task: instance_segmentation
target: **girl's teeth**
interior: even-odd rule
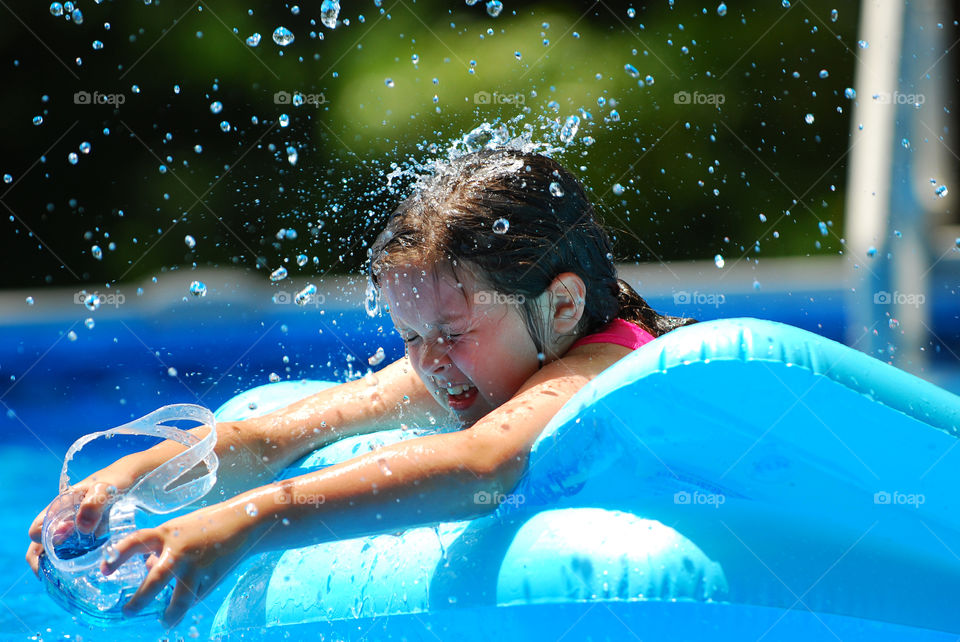
[[[458,395],[463,393],[470,389],[470,385],[461,385],[459,386],[451,387],[447,387],[448,394],[453,395]]]

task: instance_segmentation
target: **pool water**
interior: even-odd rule
[[[202,603],[193,607],[181,625],[171,632],[143,622],[105,632],[85,626],[54,605],[23,560],[27,544],[26,529],[33,517],[56,495],[61,460],[70,444],[83,434],[119,425],[168,403],[198,403],[214,410],[237,393],[277,378],[341,380],[361,375],[367,368],[367,358],[383,347],[387,363],[402,355],[402,345],[385,316],[369,317],[360,304],[331,305],[320,312],[288,306],[245,307],[234,302],[188,304],[178,300],[151,314],[134,307],[99,316],[95,329],[76,328],[76,340],[66,337],[68,329],[77,325],[76,314],[48,315],[40,322],[0,326],[0,373],[10,382],[2,393],[4,442],[0,449],[0,500],[7,509],[0,521],[7,535],[0,540],[0,559],[6,569],[0,587],[0,636],[5,639],[144,640],[206,638],[215,614],[228,589],[250,561],[244,562]],[[836,339],[842,338],[842,314],[829,304],[798,311],[797,307],[770,305],[756,296],[751,300],[728,302],[722,316],[746,315],[763,306],[772,318],[810,329]],[[108,463],[116,454],[85,450],[75,468],[83,475]],[[790,615],[798,630],[822,635],[815,622],[804,624],[800,616]],[[739,616],[766,622],[767,611],[742,609]],[[651,305],[669,312],[670,298],[650,296]],[[695,310],[700,319],[720,316],[718,309]],[[788,630],[781,625],[768,639],[783,639]],[[873,632],[877,639],[897,639],[895,633]],[[847,622],[851,634],[865,624]],[[944,375],[956,379],[955,369],[947,368]],[[599,610],[584,621],[590,621],[604,614]]]

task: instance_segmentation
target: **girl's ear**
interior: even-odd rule
[[[584,312],[585,300],[585,285],[583,280],[576,274],[572,272],[564,272],[555,277],[547,289],[549,309],[546,311],[555,336],[559,337],[572,334],[576,328]]]

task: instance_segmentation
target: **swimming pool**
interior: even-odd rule
[[[323,307],[271,302],[277,288],[262,288],[240,273],[204,274],[210,288],[223,294],[215,299],[183,299],[183,282],[194,276],[173,274],[123,306],[98,310],[95,328],[87,330],[68,292],[53,292],[30,307],[34,318],[10,317],[1,329],[0,371],[9,382],[3,394],[5,443],[0,452],[3,474],[0,497],[11,508],[3,522],[11,535],[3,539],[0,555],[8,569],[0,592],[2,629],[17,640],[39,633],[45,640],[65,636],[100,639],[98,631],[85,629],[52,604],[23,561],[26,524],[56,494],[56,477],[67,445],[82,434],[124,423],[169,402],[192,402],[215,408],[241,391],[268,382],[275,373],[279,379],[342,379],[366,372],[366,359],[383,346],[387,361],[400,355],[402,348],[385,315],[372,318],[363,310],[363,282],[331,281]],[[844,322],[841,290],[803,288],[783,277],[787,290],[771,286],[739,294],[729,285],[723,306],[704,304],[683,311],[702,319],[758,314],[805,328],[835,339],[843,338]],[[229,581],[192,611],[178,633],[206,636],[220,602],[231,587]],[[702,285],[703,277],[648,296],[652,306],[667,311],[677,311],[674,289]],[[158,639],[162,633],[159,627],[151,631],[141,628],[123,631],[118,639]],[[735,616],[769,624],[779,614],[747,609]],[[801,615],[790,614],[796,632],[820,625]],[[946,302],[940,336],[950,336],[951,303]],[[854,632],[864,624],[841,619],[831,625]],[[956,382],[956,369],[945,363],[941,383]],[[646,281],[653,290],[657,269],[653,268],[632,281]],[[604,614],[576,612],[586,623]],[[107,460],[95,455],[85,464],[91,468]],[[705,272],[712,266],[691,267],[691,273]],[[570,612],[543,617],[569,617]],[[67,335],[72,328],[76,341]]]

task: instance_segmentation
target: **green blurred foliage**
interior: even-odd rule
[[[556,142],[556,127],[572,114],[582,118],[578,135],[557,157],[582,178],[615,234],[618,259],[629,261],[709,259],[719,252],[729,259],[838,252],[852,101],[843,98],[855,64],[857,7],[823,2],[728,3],[723,17],[714,3],[646,3],[506,2],[500,17],[488,17],[482,1],[474,6],[437,0],[345,3],[336,30],[320,25],[319,3],[244,6],[219,0],[188,5],[168,2],[81,4],[83,25],[52,16],[44,3],[11,5],[1,27],[5,85],[0,173],[13,177],[0,193],[7,224],[5,247],[12,259],[0,285],[100,283],[145,278],[179,266],[230,265],[267,271],[281,264],[310,274],[361,270],[369,246],[388,212],[409,190],[410,174],[386,178],[396,168],[420,167],[482,123],[507,123],[517,135],[528,125],[535,139]],[[122,106],[75,105],[73,95],[77,90],[124,93]],[[323,95],[322,105],[277,105],[275,92]],[[721,104],[678,104],[677,92],[724,97]],[[269,36],[281,24],[297,35],[291,46],[278,47]],[[508,103],[477,104],[477,92],[523,96]],[[66,158],[85,140],[93,149],[72,166]],[[302,252],[318,259],[299,269],[293,257]],[[255,31],[263,37],[257,48],[243,43]],[[103,261],[90,256],[94,243],[105,249]],[[820,220],[834,223],[827,236],[817,230]],[[287,146],[297,148],[297,164],[288,163]],[[198,239],[193,251],[183,243],[186,233]],[[290,126],[278,126],[280,113],[290,114]],[[221,113],[210,113],[213,100],[224,104]],[[639,79],[624,71],[627,63],[638,69]],[[297,238],[277,234],[292,227]]]

